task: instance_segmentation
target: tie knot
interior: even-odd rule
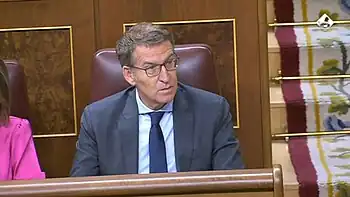
[[[151,118],[151,124],[154,125],[158,125],[164,113],[165,112],[151,112],[153,113],[149,113],[149,114]]]

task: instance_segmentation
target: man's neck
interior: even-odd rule
[[[136,90],[136,97],[138,108],[140,113],[143,113],[145,111],[152,112],[150,111],[155,111],[159,110],[163,108],[166,108],[166,111],[172,111],[172,102],[159,105],[150,105],[145,102],[144,101],[140,95],[137,89]]]

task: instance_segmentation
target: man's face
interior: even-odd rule
[[[147,75],[145,71],[140,69],[124,67],[123,73],[125,78],[131,85],[135,85],[139,93],[141,99],[144,103],[148,107],[152,109],[159,109],[167,103],[174,99],[177,89],[177,79],[176,70],[169,71],[162,65],[159,75],[151,76]],[[166,63],[176,59],[176,55],[174,54],[172,44],[168,41],[152,46],[148,47],[144,46],[137,46],[134,51],[134,60],[135,64],[133,66],[140,68],[149,68],[153,66]]]

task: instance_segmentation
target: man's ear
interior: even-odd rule
[[[123,71],[123,75],[125,79],[129,84],[133,86],[135,85],[135,81],[134,74],[131,70],[131,68],[127,66],[124,66],[122,67]]]

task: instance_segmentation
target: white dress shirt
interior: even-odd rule
[[[149,173],[149,159],[150,161],[149,152],[149,137],[151,125],[151,118],[147,113],[153,112],[155,110],[150,109],[143,103],[139,97],[138,91],[136,89],[136,99],[138,108],[139,116],[139,142],[138,173],[143,174]],[[166,155],[168,172],[177,172],[176,166],[175,153],[174,140],[173,117],[173,101],[164,106],[163,108],[156,111],[163,111],[165,112],[162,118],[159,123],[164,137],[166,150]]]

